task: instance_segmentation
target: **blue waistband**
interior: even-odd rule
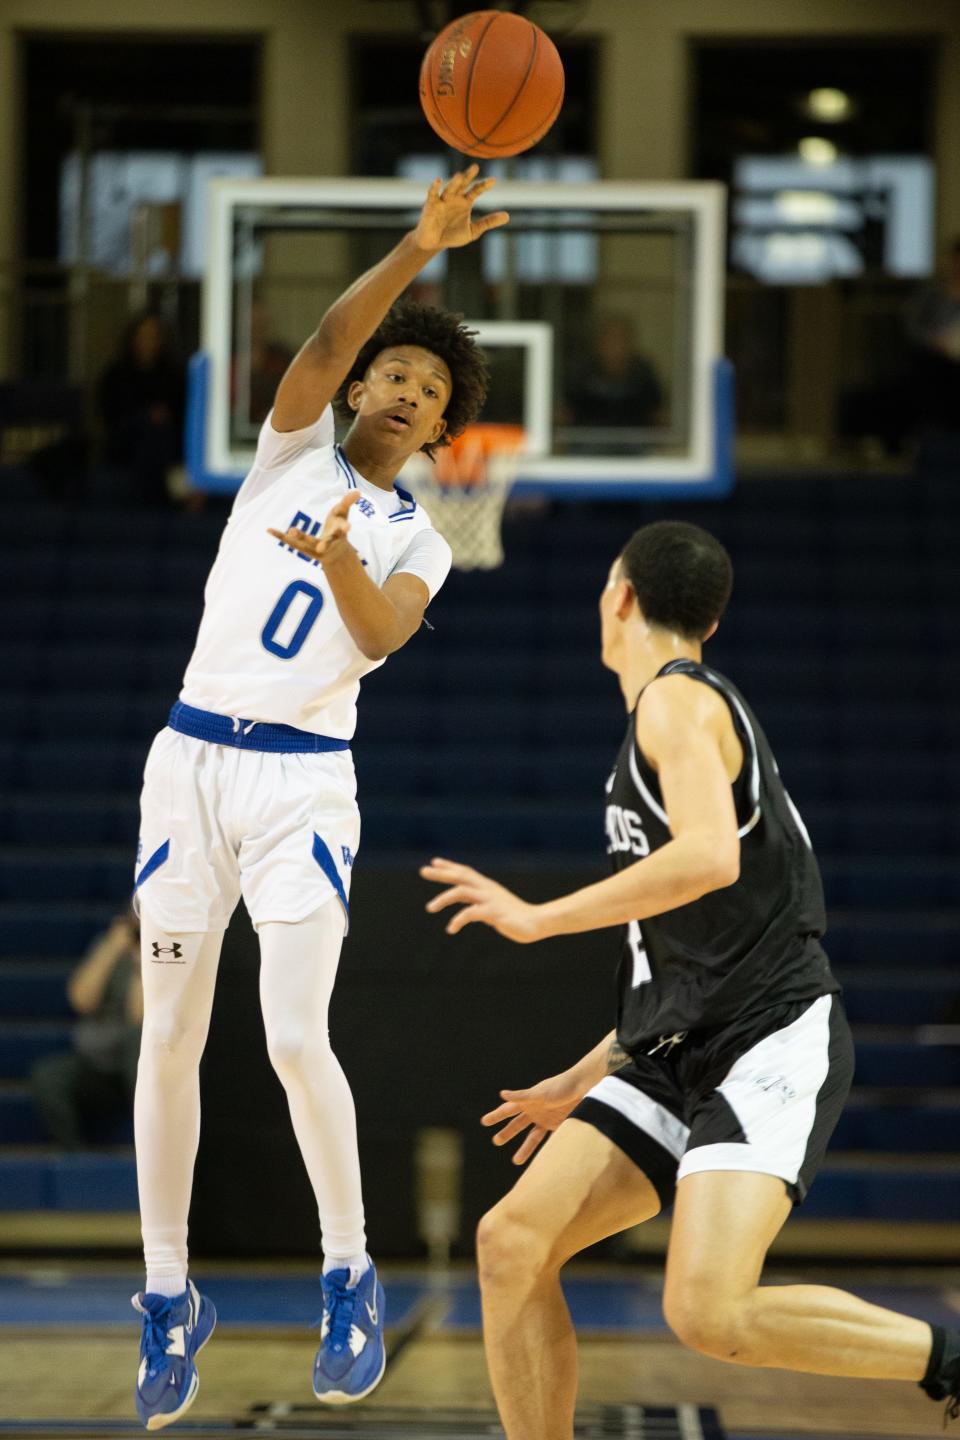
[[[320,753],[346,751],[350,749],[349,742],[303,731],[288,725],[251,721],[205,711],[177,701],[171,709],[167,723],[174,731],[211,743],[254,751],[281,753]]]

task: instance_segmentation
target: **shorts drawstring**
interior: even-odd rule
[[[241,726],[242,722],[240,717],[230,717],[232,721],[233,733],[237,734],[241,732]],[[249,735],[252,731],[260,722],[252,721],[243,727],[242,734],[245,736]]]
[[[656,1045],[647,1052],[648,1056],[653,1056],[661,1050],[665,1050],[667,1055],[671,1054],[672,1049],[683,1042],[686,1039],[688,1032],[682,1031],[669,1036],[661,1036]]]

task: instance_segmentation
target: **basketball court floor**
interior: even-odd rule
[[[313,1400],[310,1383],[319,1290],[315,1274],[304,1267],[266,1265],[196,1270],[195,1278],[218,1306],[219,1326],[200,1363],[201,1388],[193,1409],[169,1434],[191,1436],[321,1437],[325,1440],[453,1440],[501,1435],[488,1385],[481,1343],[479,1293],[470,1267],[438,1273],[398,1266],[383,1268],[388,1304],[388,1368],[383,1382],[367,1403],[344,1410],[324,1410]],[[906,1383],[838,1380],[728,1366],[684,1350],[667,1331],[660,1310],[660,1273],[652,1269],[571,1268],[564,1288],[581,1337],[581,1381],[577,1436],[639,1440],[788,1440],[797,1436],[900,1437],[904,1440],[943,1434],[943,1409]],[[128,1300],[138,1277],[129,1267],[88,1261],[74,1265],[10,1260],[0,1268],[0,1437],[130,1437],[143,1434],[131,1413],[139,1331]],[[804,1278],[845,1285],[872,1300],[954,1327],[960,1319],[960,1272],[805,1271]],[[769,1276],[771,1283],[796,1281],[794,1271]]]

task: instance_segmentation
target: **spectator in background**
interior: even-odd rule
[[[149,506],[170,504],[168,475],[182,463],[186,382],[185,369],[177,353],[170,329],[163,317],[151,310],[134,315],[124,330],[116,356],[100,377],[97,393],[98,408],[105,431],[104,459],[127,472],[131,482],[131,498]]]
[[[918,292],[907,313],[907,334],[914,347],[911,407],[916,428],[921,433],[931,430],[960,432],[960,235],[949,244],[943,278]]]
[[[271,337],[272,321],[268,307],[261,299],[255,299],[251,305],[250,326],[250,366],[248,419],[259,427],[271,410],[278,385],[293,357],[293,350],[275,337]],[[231,400],[235,403],[237,397],[238,371],[237,357],[234,355]]]
[[[81,1017],[73,1030],[71,1050],[46,1056],[34,1065],[31,1074],[33,1097],[51,1140],[67,1149],[81,1148],[96,1131],[97,1123],[132,1115],[143,1010],[143,993],[140,975],[139,921],[132,911],[115,919],[108,930],[94,942],[86,957],[70,977],[66,991],[73,1010]]]
[[[612,312],[599,317],[590,351],[584,363],[572,371],[566,394],[566,407],[571,424],[589,428],[641,427],[658,423],[663,399],[662,388],[652,364],[636,349],[633,323],[628,315]]]

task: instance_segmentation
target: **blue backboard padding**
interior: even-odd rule
[[[187,402],[185,416],[184,443],[185,466],[194,488],[208,493],[231,494],[238,490],[245,476],[238,473],[216,473],[208,470],[206,464],[206,431],[209,388],[209,357],[203,352],[197,352],[189,359],[187,376]]]

